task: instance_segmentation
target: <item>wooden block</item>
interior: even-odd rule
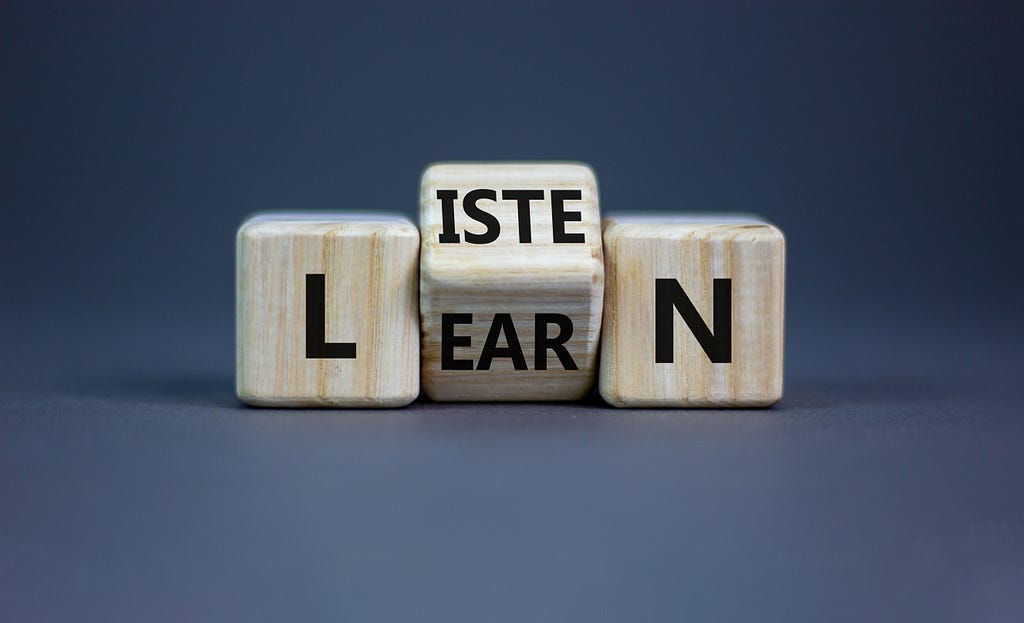
[[[422,381],[425,394],[438,401],[492,401],[571,400],[586,396],[595,382],[604,280],[597,182],[592,171],[586,165],[567,163],[434,164],[424,172],[421,185],[421,261]]]
[[[622,407],[763,407],[775,403],[782,395],[785,242],[781,230],[762,220],[743,215],[691,215],[687,216],[611,217],[602,222],[607,268],[604,333],[601,358],[600,393],[608,403]]]
[[[419,395],[418,229],[405,219],[374,215],[319,214],[273,214],[256,216],[242,224],[238,232],[236,250],[237,394],[247,404],[262,406],[396,407],[406,405]]]

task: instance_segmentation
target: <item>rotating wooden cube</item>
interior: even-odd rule
[[[477,163],[432,165],[424,172],[421,184],[421,256],[420,299],[422,326],[422,384],[425,394],[438,401],[511,401],[580,399],[590,392],[595,381],[604,284],[604,273],[597,180],[586,165],[570,163]]]

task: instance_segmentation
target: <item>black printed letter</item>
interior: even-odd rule
[[[563,200],[582,200],[581,190],[551,190],[552,221],[553,227],[553,242],[558,243],[585,243],[585,233],[565,233],[565,223],[569,221],[581,221],[582,217],[579,211],[565,212]]]
[[[306,274],[306,358],[315,359],[329,359],[333,358],[348,359],[356,359],[356,343],[326,343],[325,312],[325,274]]]
[[[467,216],[487,226],[486,230],[482,235],[466,231],[465,236],[466,242],[476,244],[487,244],[497,239],[500,232],[500,224],[497,218],[493,215],[476,206],[477,200],[484,198],[496,201],[497,196],[496,191],[488,189],[477,189],[466,194],[463,201],[463,209]]]
[[[537,313],[535,320],[535,370],[547,370],[547,349],[554,350],[564,370],[579,370],[564,344],[573,336],[573,325],[571,319],[563,314],[549,313]],[[549,338],[547,334],[547,326],[553,323],[559,325],[559,334],[553,338]]]
[[[439,243],[460,243],[460,238],[459,234],[455,232],[455,226],[454,203],[458,195],[457,191],[453,190],[437,190],[436,195],[441,202],[442,216],[442,231],[439,236]]]
[[[473,323],[472,314],[464,313],[442,313],[441,318],[442,331],[441,342],[442,355],[441,370],[473,370],[472,360],[460,359],[454,359],[454,347],[469,347],[471,343],[471,337],[466,335],[455,336],[454,331],[454,324],[469,324]]]
[[[502,193],[502,200],[516,200],[517,202],[519,233],[519,243],[532,243],[532,238],[530,204],[531,200],[543,200],[544,196],[544,190],[504,190]]]
[[[674,363],[673,342],[673,308],[678,311],[712,363],[731,363],[731,279],[713,279],[713,319],[714,333],[711,332],[677,280],[658,278],[655,285],[655,363]]]
[[[510,313],[497,313],[494,317],[477,366],[476,370],[489,370],[492,360],[495,356],[511,358],[516,370],[524,370],[528,369],[522,349]],[[497,341],[502,332],[505,336],[507,347],[497,348]]]

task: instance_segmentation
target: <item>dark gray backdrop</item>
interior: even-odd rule
[[[468,3],[381,7],[308,5],[5,4],[0,11],[0,618],[7,620],[410,620],[839,619],[1018,620],[1024,615],[1024,451],[1020,253],[1024,167],[1024,15],[1014,3],[762,3],[482,5]],[[247,212],[286,209],[390,210],[415,216],[419,173],[428,162],[448,159],[570,159],[588,161],[598,173],[604,212],[656,209],[757,211],[779,225],[788,237],[786,396],[770,411],[617,411],[599,405],[417,405],[395,412],[258,411],[241,408],[233,394],[233,236]]]

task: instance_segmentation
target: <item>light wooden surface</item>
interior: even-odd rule
[[[418,229],[407,220],[377,215],[327,214],[259,215],[245,222],[238,231],[236,250],[237,395],[248,404],[262,406],[396,407],[410,403],[419,394]],[[306,274],[324,274],[325,340],[331,342],[356,343],[356,358],[306,358]]]
[[[601,324],[604,275],[597,182],[592,171],[584,165],[569,163],[476,163],[432,165],[424,172],[421,185],[421,251],[422,383],[425,394],[438,401],[479,401],[569,400],[584,397],[594,386],[597,364],[597,348]],[[566,370],[554,352],[546,352],[547,370],[535,369],[535,322],[537,313],[562,314],[571,318],[573,335],[565,346],[578,370]],[[494,317],[497,313],[510,313],[529,369],[516,371],[511,357],[494,357],[489,370],[476,369]],[[472,313],[473,325],[457,325],[457,334],[470,337],[472,345],[453,349],[456,358],[472,360],[474,370],[442,370],[441,314],[446,313]],[[488,244],[468,244],[464,231],[481,234],[486,227],[466,217],[461,200],[473,189],[495,189],[497,201],[481,200],[477,206],[496,216],[502,227],[499,237]],[[565,211],[580,212],[580,221],[566,222],[564,231],[583,235],[584,243],[553,242],[552,191],[580,191],[581,200],[564,201]],[[503,190],[543,190],[543,198],[530,204],[531,242],[520,242],[518,202],[502,199]],[[458,191],[455,214],[460,243],[440,243],[444,220],[437,190]],[[549,337],[557,335],[559,328],[549,326]]]
[[[783,376],[784,280],[785,242],[781,230],[757,218],[741,215],[682,215],[678,216],[608,217],[603,223],[606,264],[606,291],[599,393],[611,405],[626,407],[750,407],[771,405],[781,397]],[[657,278],[676,279],[709,328],[713,328],[713,279],[731,279],[731,362],[713,363],[678,313],[673,313],[673,363],[655,362],[655,282]]]

